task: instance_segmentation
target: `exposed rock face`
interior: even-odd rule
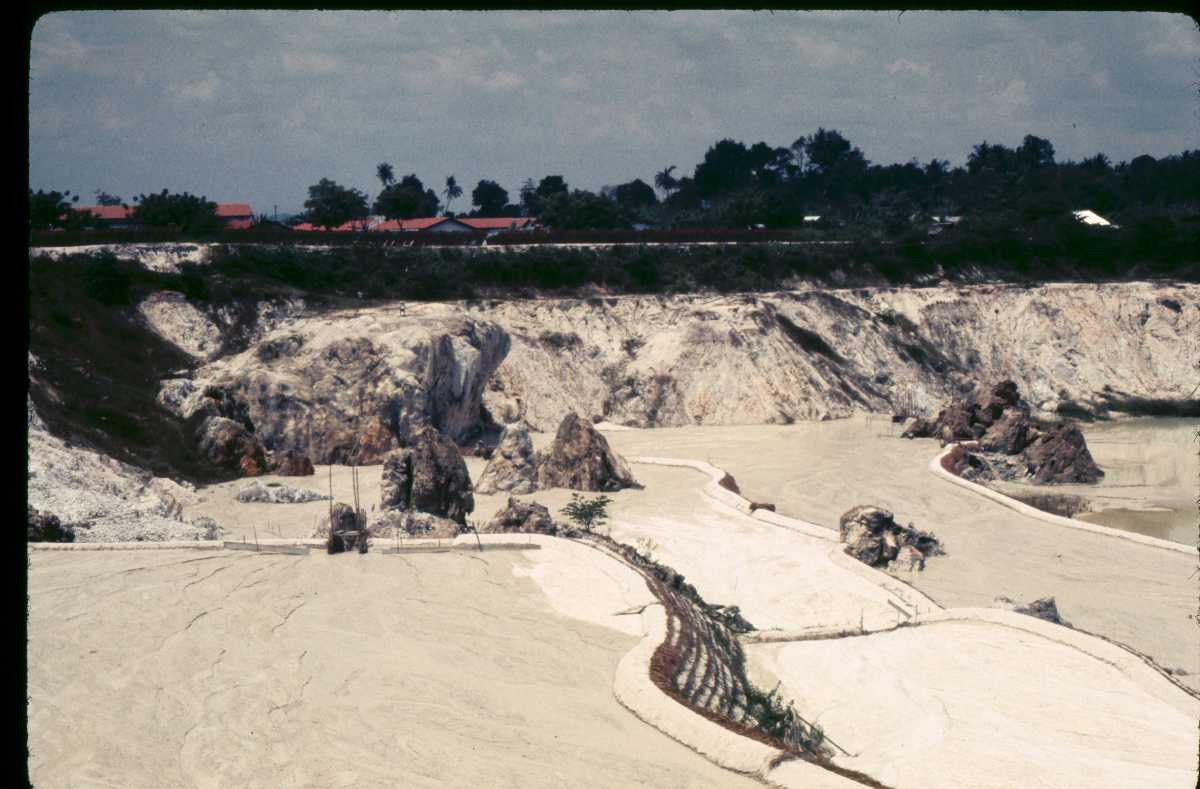
[[[554,535],[559,531],[546,507],[535,502],[521,502],[510,497],[505,508],[497,513],[481,531],[486,532],[503,532],[536,533]]]
[[[419,428],[431,425],[457,441],[467,440],[486,421],[480,402],[484,385],[508,352],[510,338],[496,324],[466,319],[443,309],[437,317],[409,314],[401,307],[326,314],[296,320],[251,341],[245,351],[212,361],[196,370],[192,387],[173,381],[164,384],[159,400],[187,418],[201,405],[187,390],[210,387],[245,405],[247,417],[263,446],[272,452],[295,451],[318,463],[376,463],[407,440]]]
[[[400,514],[403,531],[413,537],[419,537],[443,539],[453,538],[463,531],[463,526],[458,522],[426,512],[419,512],[407,511]]]
[[[1041,598],[1026,605],[1022,605],[1006,597],[999,597],[995,598],[997,606],[1003,608],[1070,627],[1070,623],[1062,619],[1057,608],[1055,598],[1051,597]]]
[[[235,494],[236,500],[243,503],[300,503],[321,500],[329,500],[329,496],[315,491],[278,484],[267,485],[258,480],[254,480]]]
[[[384,458],[381,504],[384,509],[416,510],[438,516],[465,525],[466,515],[474,509],[474,500],[468,470],[456,444],[447,436],[432,428],[422,428],[414,434],[405,448],[390,453]]]
[[[215,416],[205,420],[200,430],[199,439],[199,449],[212,464],[248,477],[262,475],[268,470],[264,451],[254,435],[239,423],[225,417]]]
[[[937,437],[944,443],[978,440],[980,455],[957,448],[943,460],[944,468],[969,480],[985,481],[998,478],[1009,480],[1027,478],[1038,484],[1071,483],[1093,483],[1104,474],[1096,465],[1079,428],[1071,423],[1049,423],[1032,419],[1013,381],[1004,381],[991,388],[983,389],[943,409],[935,420],[919,420],[903,433],[904,437]]]
[[[280,476],[312,476],[315,472],[312,462],[307,456],[293,450],[286,450],[282,452],[273,453],[270,459],[270,473]]]
[[[1034,482],[1043,484],[1066,483],[1094,483],[1104,474],[1096,465],[1079,428],[1072,424],[1057,424],[1046,429],[1035,438],[1023,454],[1030,466]]]
[[[892,512],[871,506],[858,506],[844,513],[840,519],[839,525],[840,539],[848,546],[850,555],[862,562],[874,567],[886,567],[890,570],[922,570],[927,557],[945,553],[939,541],[930,533],[917,530],[910,524],[906,527],[896,524]]]
[[[584,491],[614,491],[630,487],[640,487],[633,478],[625,461],[610,448],[606,439],[586,420],[571,412],[563,418],[551,447],[544,453],[539,453],[537,460],[537,481],[539,489],[558,487]]]
[[[182,293],[171,291],[162,291],[150,295],[138,305],[138,312],[154,332],[197,359],[210,359],[219,352],[223,341],[221,329],[211,318],[189,302]]]
[[[487,302],[467,311],[502,325],[512,337],[512,349],[483,395],[488,408],[499,421],[526,420],[535,431],[553,431],[568,410],[632,427],[777,423],[847,416],[856,408],[882,413],[931,414],[981,380],[1012,380],[1030,403],[1031,414],[1047,418],[1069,401],[1096,413],[1106,409],[1105,386],[1116,385],[1140,397],[1175,398],[1192,388],[1190,339],[1200,333],[1200,285],[1070,283],[1031,288],[1006,285],[838,290],[719,296],[695,295]],[[561,348],[541,338],[553,334],[572,338],[572,347]]]
[[[536,461],[528,426],[523,421],[505,427],[498,444],[491,456],[475,487],[476,491],[482,494],[505,492],[519,495],[533,492],[536,488]]]

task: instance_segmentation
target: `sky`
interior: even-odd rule
[[[1200,31],[1187,16],[1154,13],[618,11],[605,12],[91,11],[55,13],[38,20],[29,47],[29,188],[70,190],[86,204],[98,188],[125,198],[166,188],[225,202],[249,202],[256,213],[301,211],[308,187],[324,177],[377,195],[376,165],[388,161],[398,177],[412,172],[440,193],[452,173],[465,191],[452,210],[467,210],[473,186],[483,177],[500,183],[515,201],[523,180],[561,173],[572,188],[599,189],[677,166],[676,176],[689,174],[711,144],[724,137],[785,147],[820,127],[837,129],[876,164],[940,158],[961,165],[976,144],[985,141],[1016,147],[1027,133],[1050,139],[1061,162],[1104,152],[1115,162],[1147,153],[1159,157],[1200,147]]]

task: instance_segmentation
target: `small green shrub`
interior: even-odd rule
[[[612,501],[606,496],[602,496],[592,499],[585,499],[577,493],[573,493],[570,502],[559,511],[567,517],[582,530],[590,532],[595,528],[603,525],[607,518],[606,507]]]

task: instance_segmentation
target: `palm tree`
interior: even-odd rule
[[[443,194],[446,198],[446,213],[449,214],[449,207],[451,202],[463,194],[462,187],[459,186],[454,175],[451,175],[446,178],[445,187]]]
[[[674,191],[678,188],[678,180],[673,177],[672,172],[676,168],[673,164],[655,175],[655,185],[669,196]]]
[[[376,171],[377,177],[381,182],[385,189],[395,181],[393,167],[389,164],[385,162],[379,164]]]

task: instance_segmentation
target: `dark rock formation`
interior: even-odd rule
[[[488,533],[501,532],[536,533],[554,535],[559,531],[546,507],[535,502],[521,502],[510,497],[505,508],[497,513],[481,531]]]
[[[402,528],[409,536],[444,539],[453,538],[464,531],[462,525],[455,521],[425,512],[403,512],[403,519]]]
[[[1051,596],[1036,600],[1026,605],[1021,605],[1006,597],[996,597],[996,603],[1001,607],[1023,614],[1040,618],[1053,623],[1070,627],[1070,623],[1062,619],[1056,605],[1055,598]]]
[[[345,541],[340,536],[344,533],[365,533],[366,521],[365,515],[360,512],[356,513],[351,506],[338,502],[332,505],[327,536],[327,549],[329,553],[342,553],[345,549]]]
[[[943,460],[943,466],[953,473],[976,482],[998,478],[1013,480],[1028,479],[1039,484],[1095,482],[1104,474],[1096,465],[1077,426],[1066,422],[1049,423],[1032,419],[1013,381],[1004,381],[989,389],[981,389],[974,394],[943,409],[934,420],[918,420],[904,432],[903,437],[937,437],[944,443],[978,441],[980,455],[957,448]]]
[[[314,467],[308,456],[294,450],[285,450],[280,452],[273,453],[270,459],[270,469],[272,474],[283,476],[309,476],[314,474]]]
[[[417,430],[404,448],[389,453],[384,460],[381,502],[384,509],[416,510],[451,520],[461,525],[466,524],[466,515],[474,509],[472,487],[466,465],[456,444],[449,438],[433,428],[426,427]]]
[[[506,427],[475,488],[481,494],[504,492],[516,494],[532,493],[536,488],[537,469],[535,464],[536,460],[528,427],[523,421]]]
[[[614,491],[631,487],[640,487],[633,478],[624,460],[611,450],[606,439],[586,420],[571,412],[564,417],[557,431],[555,439],[549,450],[537,455],[537,483],[539,488],[559,487],[584,491]]]
[[[870,506],[859,506],[848,511],[840,517],[839,530],[841,541],[847,544],[851,556],[864,563],[874,567],[885,567],[889,569],[922,570],[927,557],[944,553],[941,543],[932,534],[915,529],[911,524],[906,527],[895,523],[892,512]]]
[[[264,451],[254,434],[241,424],[231,419],[220,416],[209,416],[202,424],[199,431],[199,447],[202,455],[215,466],[245,476],[259,476],[266,473],[268,467]]]
[[[1043,484],[1064,483],[1094,483],[1104,474],[1096,465],[1079,428],[1075,424],[1060,423],[1049,427],[1035,438],[1024,453],[1034,482]]]
[[[774,503],[760,502],[752,502],[750,504],[750,512],[760,509],[773,512],[777,511]]]
[[[30,506],[28,507],[27,542],[75,542],[75,530],[69,525],[62,524],[57,516],[49,513],[43,513]]]

